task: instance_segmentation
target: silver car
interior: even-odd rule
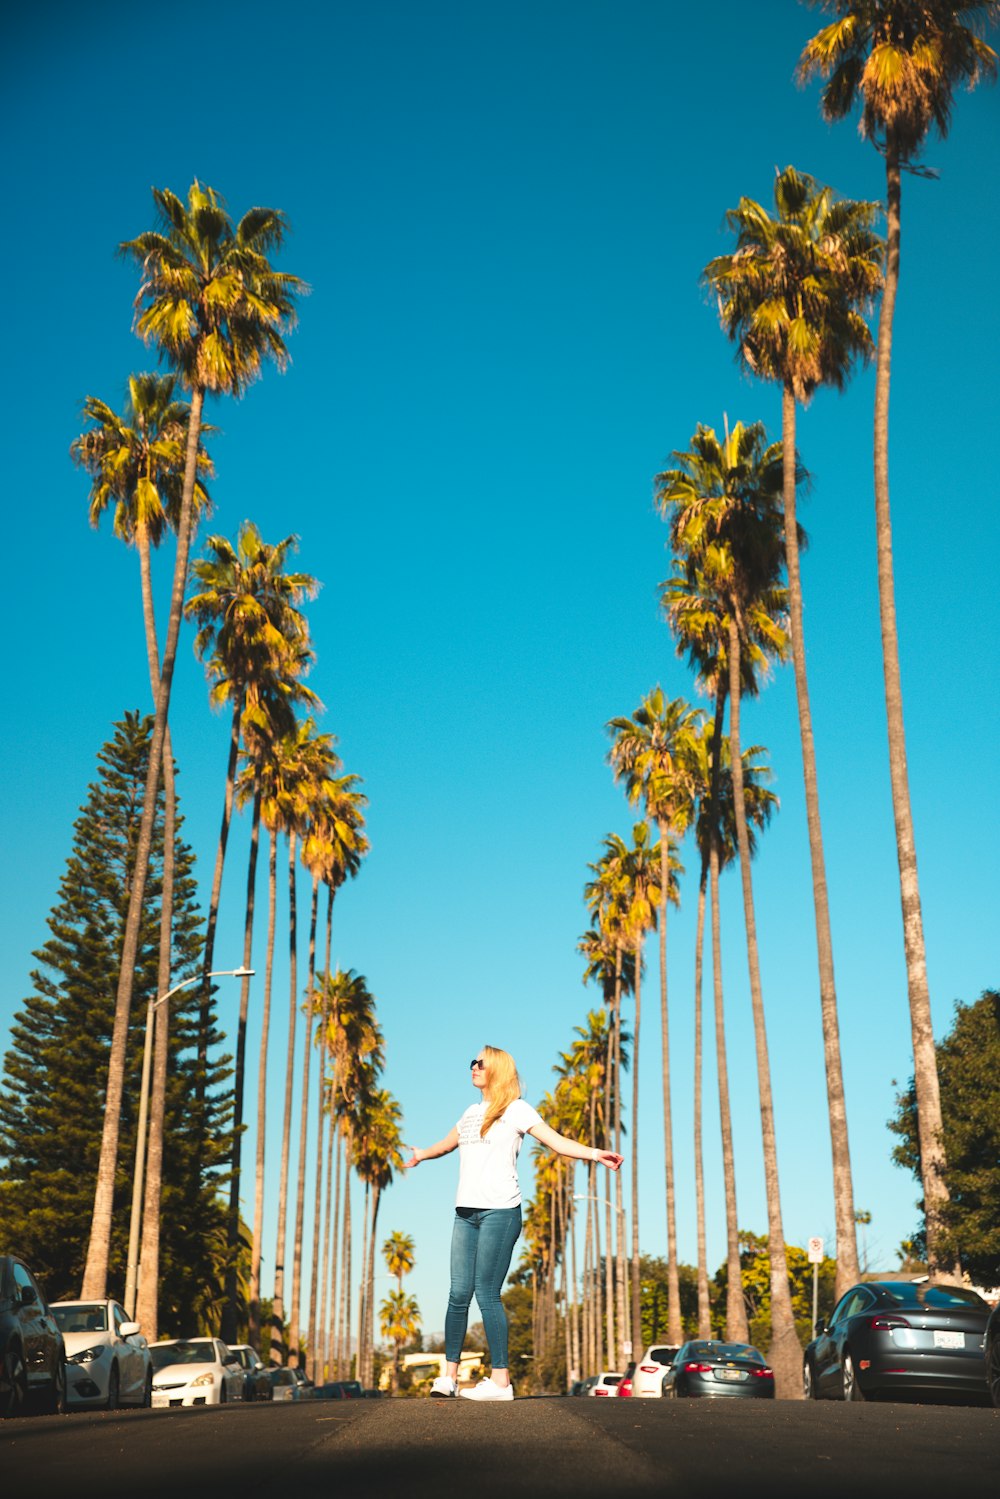
[[[70,1409],[104,1408],[112,1410],[125,1405],[147,1407],[151,1404],[152,1362],[147,1342],[140,1332],[139,1324],[129,1319],[124,1309],[116,1300],[64,1301],[52,1304],[50,1309],[63,1336],[66,1348],[67,1400]]]
[[[233,1357],[227,1345],[217,1338],[209,1337],[158,1341],[150,1346],[153,1368],[152,1404],[154,1408],[171,1408],[216,1405],[242,1400],[245,1376],[243,1368]]]

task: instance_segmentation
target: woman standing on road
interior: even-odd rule
[[[406,1168],[459,1150],[459,1179],[451,1247],[451,1284],[445,1323],[446,1373],[433,1381],[430,1394],[441,1398],[457,1395],[457,1374],[473,1293],[479,1306],[488,1343],[492,1369],[490,1378],[462,1393],[464,1398],[483,1401],[507,1401],[513,1399],[508,1367],[508,1324],[500,1294],[521,1228],[521,1196],[517,1173],[517,1158],[526,1133],[551,1150],[569,1158],[598,1162],[617,1172],[624,1157],[572,1141],[553,1130],[523,1097],[513,1057],[501,1049],[485,1045],[471,1064],[471,1081],[483,1097],[468,1108],[446,1137],[426,1150],[414,1148]]]

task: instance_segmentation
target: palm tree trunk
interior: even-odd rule
[[[203,1103],[207,1068],[208,1039],[211,1027],[211,993],[208,975],[213,969],[215,941],[224,865],[231,822],[238,757],[244,693],[242,689],[234,700],[225,785],[223,816],[217,848],[206,926],[198,1042],[198,1063],[197,1084],[199,1104]]]
[[[641,1349],[641,1291],[639,1233],[638,1135],[639,1083],[639,1044],[641,1005],[642,938],[635,943],[635,1010],[632,1071],[631,1210],[631,1262],[630,1325],[630,1335],[631,1346],[637,1356]]]
[[[289,870],[289,1026],[287,1051],[276,1245],[274,1293],[272,1319],[272,1350],[277,1345],[280,1363],[286,1363],[290,1352],[286,1336],[286,1312],[284,1294],[288,1188],[297,1011],[297,938],[295,876],[296,832],[288,829]]]
[[[340,1338],[338,1356],[338,1378],[350,1375],[350,1287],[352,1271],[351,1198],[351,1174],[350,1170],[351,1138],[348,1132],[343,1141],[344,1177],[343,1230],[340,1269],[341,1284],[340,1291]]]
[[[329,1120],[324,1130],[325,1152],[325,1208],[323,1220],[323,1241],[321,1265],[321,1276],[320,1307],[317,1333],[320,1370],[323,1381],[331,1379],[332,1358],[331,1335],[332,1316],[331,1281],[331,1223],[333,1218],[331,1189],[332,1183],[333,1154],[335,1145],[335,1124],[331,1102]]]
[[[312,1061],[312,1035],[315,969],[315,948],[318,905],[318,877],[314,875],[312,879],[309,932],[307,998],[299,1137],[296,1204],[291,1291],[290,1333],[289,1342],[291,1355],[299,1365],[303,1363],[299,1336],[301,1269],[304,1227],[305,1182],[308,1147],[310,1080]],[[309,1354],[313,1357],[314,1349],[310,1345]]]
[[[326,980],[329,975],[329,969],[334,891],[333,884],[327,886],[326,955],[320,1027],[320,1046],[318,1072],[317,1111],[316,1175],[314,1192],[313,1235],[309,1308],[308,1344],[314,1382],[317,1367],[322,1375],[324,1360],[320,1352],[323,1323],[321,1300],[325,1304],[325,1283],[320,1280],[321,1265],[320,1242],[323,1211],[324,1144],[326,1137],[324,1116],[327,1027],[326,998]]]
[[[734,1157],[724,1017],[721,953],[721,928],[719,898],[719,864],[717,843],[714,839],[710,851],[710,896],[713,954],[713,983],[718,1085],[727,1235],[727,1284],[726,1339],[735,1342],[749,1343],[749,1329],[742,1286],[742,1270],[740,1257]]]
[[[361,1241],[361,1265],[358,1286],[358,1321],[357,1352],[355,1376],[360,1382],[364,1383],[364,1353],[367,1337],[368,1252],[371,1197],[369,1184],[365,1183],[363,1223]]]
[[[85,1300],[103,1300],[106,1296],[122,1104],[127,1060],[128,1029],[145,894],[172,685],[182,614],[192,530],[193,500],[204,391],[197,387],[192,390],[183,488],[169,616],[149,756],[141,820],[136,842],[135,859],[121,956],[104,1107],[102,1133],[89,1238],[81,1294]]]
[[[771,1347],[768,1356],[775,1370],[776,1394],[781,1398],[801,1398],[801,1351],[795,1327],[790,1293],[781,1210],[774,1114],[754,908],[740,740],[740,634],[735,612],[730,614],[729,635],[730,711],[730,754],[739,859],[742,886],[760,1104],[766,1195],[768,1213],[771,1304]]]
[[[782,417],[784,529],[793,661],[798,708],[813,889],[826,1083],[831,1144],[837,1243],[835,1296],[839,1298],[859,1277],[851,1163],[841,1056],[829,906],[819,802],[818,783],[806,665],[796,503],[796,405],[793,390],[786,384],[783,390]]]
[[[661,1015],[662,1075],[668,1266],[668,1342],[682,1343],[677,1245],[675,1182],[673,1153],[667,970],[667,914],[669,879],[669,827],[662,818],[659,823],[662,898],[659,913],[660,1003]]]
[[[254,1222],[251,1255],[249,1324],[249,1339],[253,1347],[259,1351],[261,1344],[260,1270],[262,1249],[266,1131],[266,1098],[267,1064],[276,923],[277,851],[278,834],[275,827],[269,830],[269,905],[262,1020],[258,1070],[257,1121]],[[260,786],[255,794],[254,819],[259,816]],[[269,1363],[277,1360],[269,1355]]]
[[[141,1241],[135,1314],[149,1342],[157,1341],[160,1217],[166,1110],[166,1090],[169,1061],[169,1003],[157,1007],[154,1025],[153,1061],[147,1142],[137,1142],[137,1153],[145,1144],[144,1202],[134,1203],[133,1210],[141,1210]],[[161,908],[157,986],[157,995],[166,994],[171,986],[172,923],[175,862],[176,808],[175,769],[168,723],[164,738],[163,773],[164,803]],[[155,701],[159,689],[160,671],[151,575],[149,533],[143,525],[137,529],[143,611],[151,691]]]
[[[913,821],[909,789],[895,602],[888,468],[888,427],[893,323],[899,276],[901,215],[901,176],[898,144],[890,131],[886,149],[887,197],[887,258],[877,340],[874,427],[874,476],[879,596],[890,772],[899,872],[904,944],[913,1049],[921,1175],[923,1184],[928,1267],[931,1273],[956,1275],[959,1268],[952,1255],[940,1247],[949,1197],[936,1054],[933,1033]]]
[[[702,1339],[711,1338],[711,1311],[708,1285],[703,1153],[703,954],[708,861],[703,855],[699,885],[696,931],[694,1032],[694,1109],[693,1130],[696,1200],[698,1335]],[[668,1342],[677,1342],[670,1326],[670,1309],[668,1305]]]
[[[233,1139],[227,1231],[226,1295],[221,1325],[222,1340],[230,1344],[237,1342],[240,1311],[239,1300],[240,1201],[242,1181],[241,1171],[246,1058],[246,1036],[249,1005],[250,979],[248,975],[241,980],[241,990],[234,1075]],[[248,862],[242,967],[249,970],[252,958],[257,866],[260,823],[260,795],[256,794],[254,802]]]
[[[710,792],[711,808],[709,821],[710,831],[709,865],[710,873],[710,905],[713,957],[713,989],[719,1103],[727,1234],[727,1290],[726,1335],[728,1341],[749,1343],[749,1330],[742,1284],[733,1143],[724,1016],[719,888],[720,858],[719,850],[721,754],[726,688],[721,682],[716,697],[713,729]]]

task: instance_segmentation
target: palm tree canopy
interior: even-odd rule
[[[282,212],[261,206],[250,209],[234,227],[221,194],[195,180],[188,192],[186,204],[168,189],[152,189],[160,226],[120,245],[120,253],[139,262],[143,278],[135,300],[136,330],[146,343],[155,343],[175,365],[188,388],[239,395],[258,377],[266,357],[284,369],[288,359],[284,338],[295,323],[295,297],[309,290],[299,278],[273,270],[267,255],[282,244],[288,224]]]
[[[251,710],[258,705],[267,680],[276,687],[276,696],[289,702],[318,701],[298,678],[311,662],[307,624],[297,605],[301,599],[314,597],[319,587],[315,578],[306,573],[285,571],[287,556],[298,545],[295,535],[273,544],[265,543],[253,522],[242,523],[235,547],[222,535],[208,537],[205,556],[194,563],[193,571],[202,588],[188,599],[184,612],[199,625],[194,647],[200,660],[209,657],[207,671],[212,684],[211,699],[213,706],[249,695]]]
[[[129,376],[127,404],[120,415],[98,397],[86,397],[82,414],[92,425],[71,444],[71,457],[92,476],[89,517],[95,528],[108,506],[114,504],[114,533],[120,540],[132,545],[142,531],[152,546],[159,546],[169,524],[176,527],[182,494],[186,435],[190,410],[189,403],[175,398],[175,376],[142,373]],[[199,450],[194,502],[197,509],[206,513],[211,503],[203,479],[212,475],[212,463],[204,449]]]
[[[362,859],[371,848],[364,830],[364,810],[369,800],[359,789],[361,778],[352,774],[342,776],[324,778],[318,786],[311,810],[309,823],[302,840],[301,859],[304,866],[333,890],[358,873]]]
[[[392,1232],[385,1240],[382,1247],[383,1257],[390,1274],[398,1278],[410,1272],[415,1265],[415,1249],[413,1237],[398,1230]]]
[[[788,593],[781,581],[784,565],[782,443],[768,443],[763,423],[737,424],[720,440],[713,429],[699,423],[688,450],[671,454],[677,466],[656,475],[657,499],[664,517],[669,519],[671,539],[676,555],[671,578],[661,588],[661,600],[678,640],[678,654],[689,653],[704,682],[718,684],[720,671],[728,673],[725,646],[730,616],[735,617],[742,642],[741,658],[752,670],[746,685],[753,692],[771,657],[785,658],[789,646],[784,620]],[[805,532],[798,527],[800,548],[806,545]],[[806,477],[797,462],[797,479]]]
[[[837,16],[809,41],[800,56],[797,73],[803,83],[817,73],[826,80],[822,95],[822,109],[827,120],[843,119],[861,101],[860,133],[883,148],[891,137],[902,162],[913,162],[933,125],[943,138],[947,133],[956,88],[963,84],[971,89],[984,77],[993,79],[997,71],[997,53],[983,39],[982,32],[1000,19],[1000,2],[957,3],[953,0],[809,0]]]
[[[614,741],[608,756],[617,780],[623,780],[630,804],[644,800],[647,813],[651,818],[668,823],[678,833],[683,833],[690,819],[693,803],[689,755],[702,715],[680,698],[667,701],[659,684],[640,704],[630,718],[614,718],[606,726]]]
[[[765,748],[754,744],[741,751],[748,839],[751,857],[756,853],[757,832],[763,830],[779,806],[779,798],[768,787],[772,772],[764,760]],[[716,789],[715,820],[720,870],[732,862],[737,855],[737,841],[733,784],[730,768],[730,744],[728,736],[722,735],[719,742],[720,772]],[[695,820],[695,837],[702,855],[706,858],[711,845],[712,827],[711,762],[713,743],[713,724],[704,723],[697,738],[694,753],[697,812]]]
[[[797,401],[806,403],[821,383],[843,389],[856,358],[868,361],[875,347],[865,318],[881,286],[884,243],[871,227],[881,211],[878,203],[835,199],[831,190],[790,166],[776,174],[774,187],[775,217],[752,198],[744,197],[725,216],[737,239],[735,252],[712,259],[702,277],[717,294],[722,325],[751,371],[764,379],[777,381],[791,389]]]

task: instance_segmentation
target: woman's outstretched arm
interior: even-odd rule
[[[413,1168],[425,1160],[437,1158],[452,1152],[458,1147],[459,1141],[458,1129],[455,1125],[446,1137],[432,1146],[425,1149],[412,1148],[412,1153],[409,1159],[403,1162],[404,1169]]]
[[[552,1151],[567,1157],[603,1164],[612,1170],[617,1171],[623,1163],[624,1157],[614,1152],[601,1150],[569,1139],[563,1136],[541,1120],[530,1128],[529,1133]]]

